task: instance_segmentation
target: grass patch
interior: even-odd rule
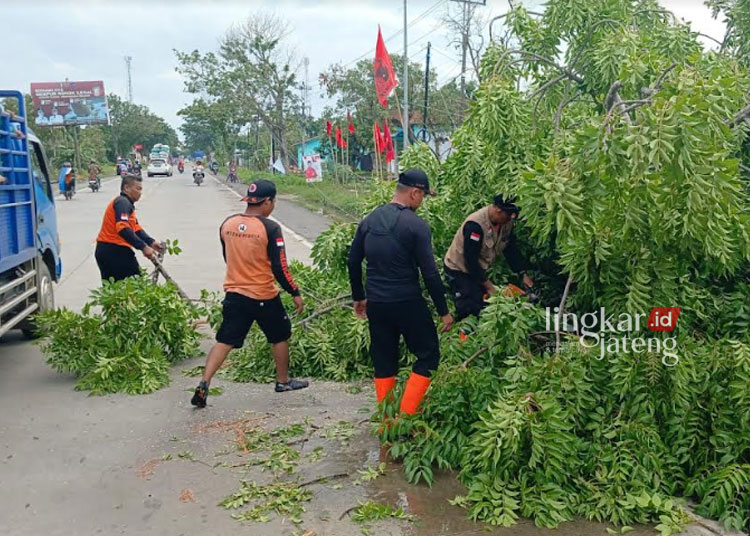
[[[368,179],[364,180],[355,179],[349,182],[342,184],[326,179],[321,182],[313,183],[307,183],[303,176],[290,174],[284,175],[261,172],[244,169],[239,169],[238,174],[241,181],[247,183],[260,178],[272,180],[276,183],[279,195],[292,195],[299,204],[313,211],[321,211],[337,220],[346,221],[357,221],[361,218],[363,205],[372,188],[372,181]]]

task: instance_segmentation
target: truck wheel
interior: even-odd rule
[[[53,289],[53,282],[52,277],[46,263],[41,259],[39,259],[39,271],[40,275],[39,282],[39,287],[37,295],[37,302],[39,306],[38,312],[44,312],[55,309]],[[33,339],[39,337],[32,319],[21,328],[24,335],[27,339]]]

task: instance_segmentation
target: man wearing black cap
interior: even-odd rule
[[[368,318],[371,343],[370,350],[375,372],[375,386],[378,402],[383,400],[395,385],[399,358],[398,354],[399,342],[402,335],[408,348],[417,358],[405,388],[401,404],[401,413],[414,414],[429,385],[431,373],[437,369],[439,361],[439,346],[436,328],[423,297],[419,282],[419,272],[442,320],[444,332],[451,328],[453,319],[448,310],[443,285],[434,259],[429,226],[415,214],[426,195],[434,195],[424,171],[417,169],[408,169],[400,174],[395,194],[391,203],[378,207],[360,223],[351,246],[348,263],[355,313],[362,318]],[[366,280],[366,294],[362,282],[362,262],[367,259]]]
[[[523,282],[528,287],[532,287],[534,283],[526,272],[528,264],[518,249],[512,227],[521,211],[512,198],[505,199],[502,194],[497,194],[492,205],[471,213],[457,232],[444,258],[446,276],[456,305],[457,320],[473,315],[478,316],[485,304],[483,296],[494,294],[497,290],[486,274],[496,256],[503,253],[514,272],[523,274]]]
[[[244,201],[248,204],[245,213],[232,215],[224,221],[220,228],[220,238],[227,269],[224,283],[223,320],[216,336],[217,342],[208,355],[202,379],[190,402],[200,408],[205,407],[210,381],[232,349],[241,348],[253,322],[257,322],[271,346],[276,368],[276,393],[301,389],[308,386],[308,382],[289,378],[288,374],[289,356],[289,339],[291,335],[291,323],[282,303],[275,281],[285,290],[291,294],[298,314],[303,311],[303,303],[299,290],[292,277],[287,265],[284,240],[279,224],[268,218],[275,207],[276,188],[273,182],[266,180],[259,180],[250,184]]]

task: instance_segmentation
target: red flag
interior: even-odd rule
[[[381,32],[379,27],[376,48],[376,54],[373,66],[376,92],[379,101],[382,106],[387,107],[387,100],[393,90],[398,84],[395,75],[390,57],[385,47]]]
[[[354,135],[355,133],[355,128],[353,122],[352,117],[349,111],[347,109],[348,123],[348,131],[350,135]]]
[[[378,121],[376,121],[375,126],[377,138],[377,146],[379,153],[385,152],[385,141],[383,132],[381,129]]]
[[[330,137],[332,132],[332,123],[329,121],[327,121],[326,124],[326,129],[327,137],[331,138]]]
[[[381,138],[380,129],[378,122],[376,121],[373,125],[373,139],[374,143],[375,151],[378,155],[382,151],[381,147],[380,138]]]
[[[343,140],[340,127],[338,126],[337,125],[335,135],[336,139],[336,143],[338,147],[343,147]]]
[[[386,163],[388,163],[395,159],[395,155],[392,137],[388,125],[387,120],[384,124],[384,131],[383,136],[385,151],[385,157]]]

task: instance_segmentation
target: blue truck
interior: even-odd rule
[[[53,282],[59,281],[61,274],[60,245],[54,199],[50,180],[51,172],[41,142],[28,127],[24,97],[21,92],[0,90],[0,337],[13,328],[21,329],[28,338],[34,335],[32,314],[54,308]],[[2,104],[15,101],[18,114],[5,109]]]

